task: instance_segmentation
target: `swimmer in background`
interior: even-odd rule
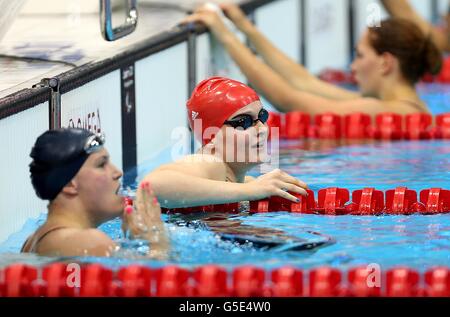
[[[403,18],[408,20],[416,24],[422,31],[425,35],[430,36],[438,48],[442,51],[450,52],[450,32],[449,28],[450,24],[450,11],[445,17],[445,28],[440,28],[433,25],[427,21],[418,14],[410,3],[406,0],[381,0],[381,2],[387,11],[392,17],[397,18]]]
[[[123,217],[122,229],[132,237],[150,241],[150,257],[165,258],[169,249],[169,242],[161,216],[161,209],[148,183],[142,184],[137,193],[136,208],[125,206],[124,199],[119,195],[121,171],[112,164],[107,150],[103,147],[104,139],[102,135],[93,133],[82,129],[67,128],[46,131],[36,141],[30,155],[33,159],[30,165],[31,181],[38,197],[44,200],[49,200],[48,215],[45,223],[27,239],[20,252],[36,253],[43,256],[112,256],[119,247],[104,233],[96,228],[101,224],[117,217]]]
[[[274,196],[282,197],[293,202],[300,200],[291,193],[306,195],[306,184],[278,169],[272,171],[255,179],[246,176],[248,171],[264,162],[264,154],[267,148],[268,128],[266,122],[268,118],[268,112],[264,109],[256,92],[249,87],[237,81],[221,77],[213,77],[203,81],[197,85],[187,103],[187,112],[190,125],[197,140],[201,142],[203,146],[199,153],[185,157],[178,161],[161,166],[144,177],[143,182],[150,182],[162,206],[168,208],[177,208],[230,203],[245,201],[251,201]],[[252,158],[250,153],[257,153]]]
[[[264,61],[262,61],[229,30],[218,13],[206,7],[201,7],[193,14],[185,18],[182,23],[200,22],[207,26],[214,35],[223,45],[253,86],[272,103],[274,107],[283,112],[300,111],[313,115],[331,112],[341,115],[362,112],[374,115],[385,112],[391,112],[399,114],[425,113],[429,112],[426,104],[421,101],[414,86],[426,73],[436,74],[440,71],[442,60],[441,53],[431,40],[412,22],[402,19],[389,19],[381,22],[381,26],[370,28],[364,33],[357,46],[357,55],[351,67],[361,92],[351,91],[322,81],[313,75],[303,66],[297,63],[273,45],[252,23],[238,6],[233,4],[222,4],[221,8],[229,19],[245,34]]]

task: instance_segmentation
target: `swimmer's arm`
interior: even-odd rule
[[[431,34],[436,45],[442,50],[449,50],[449,46],[448,39],[444,32],[434,26],[419,15],[414,9],[410,3],[406,0],[380,0],[389,14],[394,17],[407,19],[413,22],[426,34],[432,33]]]
[[[359,112],[366,113],[372,116],[386,112],[393,112],[404,115],[418,112],[417,108],[401,102],[388,102],[373,98],[368,97],[345,101],[335,101],[303,92],[295,91],[287,95],[283,101],[284,111],[300,111],[308,113],[312,115],[322,114],[326,112],[331,112],[340,115],[345,115]]]
[[[314,94],[295,89],[269,67],[254,56],[252,52],[233,35],[228,36],[223,39],[225,46],[230,54],[235,60],[249,80],[258,91],[261,91],[274,107],[283,112],[299,111],[315,115],[327,112],[332,112],[341,115],[345,115],[357,112],[362,112],[374,115],[384,112],[391,111],[401,114],[417,113],[417,109],[400,104],[393,105],[374,98],[367,98],[361,97],[357,99],[345,100],[335,100]]]
[[[254,55],[252,51],[238,39],[236,35],[227,28],[216,14],[211,12],[201,12],[192,15],[186,18],[183,23],[197,22],[201,22],[210,28],[213,33],[224,46],[230,55],[250,82],[256,89],[260,93],[281,111],[289,111],[291,107],[287,106],[285,100],[287,95],[291,95],[293,91],[299,91],[281,76],[266,64]]]
[[[259,31],[247,18],[246,22],[242,24],[240,29],[245,33],[254,46],[257,51],[261,55],[268,65],[288,82],[297,89],[319,95],[328,98],[339,100],[344,100],[353,99],[361,97],[359,93],[347,90],[323,81],[313,75],[303,66],[296,62],[271,43],[264,34]]]
[[[241,186],[244,184],[212,180],[193,176],[179,171],[172,171],[166,170],[149,175],[148,179],[152,184],[155,192],[162,207],[169,208],[180,208],[192,206],[201,206],[206,205],[230,203],[248,200],[249,195],[245,193],[245,187]]]
[[[245,184],[229,182],[225,182],[225,170],[218,172],[222,178],[220,181],[218,175],[214,175],[216,170],[222,169],[223,164],[214,166],[214,163],[194,163],[190,165],[180,164],[174,163],[154,171],[146,176],[143,181],[148,181],[155,193],[161,206],[168,208],[180,208],[190,206],[197,206],[238,202],[244,200],[248,200],[250,195]]]
[[[300,111],[308,113],[312,115],[319,114],[330,111],[339,114],[345,114],[357,111],[362,112],[376,111],[376,107],[369,107],[361,103],[361,99],[364,100],[367,98],[362,98],[342,101],[334,100],[296,89],[291,86],[280,76],[269,67],[254,56],[252,52],[233,35],[224,39],[223,42],[228,51],[252,84],[258,91],[262,92],[275,108],[283,112],[296,111]]]

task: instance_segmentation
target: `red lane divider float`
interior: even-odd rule
[[[38,269],[34,267],[28,265],[22,264],[16,264],[5,268],[0,274],[2,277],[0,284],[1,286],[1,296],[6,297],[29,297],[34,296],[39,292],[36,286],[38,279]]]
[[[372,267],[358,266],[345,272],[329,267],[317,267],[308,272],[297,268],[288,266],[269,271],[253,266],[238,267],[230,271],[215,265],[208,265],[189,270],[175,266],[170,266],[154,269],[134,265],[122,268],[116,272],[96,264],[82,266],[80,278],[84,282],[73,290],[68,291],[66,272],[70,270],[65,267],[69,264],[59,263],[43,268],[38,268],[20,264],[11,265],[0,271],[2,277],[0,297],[81,297],[85,296],[102,297],[227,297],[231,296],[244,297],[350,297],[450,297],[450,267],[434,267],[421,274],[417,271],[406,267],[397,267],[384,272],[376,270]],[[39,277],[46,274],[44,281]],[[43,285],[41,289],[35,285]],[[42,289],[48,290],[42,293]]]
[[[342,136],[342,117],[338,115],[331,113],[324,113],[326,114],[316,115],[314,121],[315,125],[311,127],[310,137],[313,137],[321,139],[340,139]],[[286,127],[287,130],[289,127]]]
[[[208,265],[196,269],[193,274],[194,282],[195,286],[193,296],[200,297],[226,297],[231,295],[231,290],[227,283],[228,274],[225,269],[218,266],[212,265]]]
[[[409,190],[405,187],[400,187],[394,190],[390,190],[386,191],[386,212],[390,214],[410,214],[420,212],[425,210],[424,206],[417,201],[417,194],[414,190]]]
[[[298,297],[303,296],[304,292],[303,283],[303,276],[304,276],[302,271],[293,267],[284,267],[271,271],[271,279],[272,285],[271,292],[273,297]]]
[[[285,114],[285,119],[284,125],[286,128],[281,132],[281,137],[289,139],[304,138],[309,137],[310,133],[311,120],[309,115],[299,112],[293,112]]]
[[[374,128],[371,132],[371,134],[374,139],[389,140],[398,140],[402,139],[403,133],[402,120],[402,116],[392,113],[386,113],[384,114],[380,114],[376,116],[376,124]]]
[[[61,263],[55,263],[44,267],[42,270],[43,283],[42,283],[38,293],[40,296],[51,297],[73,297],[77,295],[75,286],[78,281],[72,278],[70,274],[72,272],[70,268],[67,264]]]
[[[382,191],[376,190],[373,188],[366,188],[361,190],[357,190],[352,193],[352,203],[348,207],[352,214],[359,215],[374,215],[382,213],[384,209],[384,195]]]
[[[81,271],[81,285],[79,295],[81,297],[99,297],[110,296],[112,287],[111,287],[113,280],[113,274],[112,270],[106,268],[98,264],[94,264],[83,267]]]
[[[450,83],[450,57],[447,57],[443,59],[443,61],[442,68],[440,73],[435,76],[430,75],[426,75],[423,79],[424,82],[433,83],[439,83],[446,84]]]
[[[425,274],[425,289],[424,295],[431,297],[450,297],[450,269],[445,267],[440,267],[427,271]]]
[[[432,116],[425,114],[413,114],[405,116],[405,120],[406,126],[406,131],[403,137],[408,140],[423,140],[432,139],[434,135],[431,130],[432,122]]]
[[[436,128],[435,132],[436,138],[449,139],[450,139],[450,114],[446,113],[448,114],[442,114],[437,116],[436,119]]]
[[[336,297],[344,295],[341,285],[342,278],[342,274],[339,270],[332,268],[324,267],[322,268],[313,269],[309,274],[309,291],[308,295],[311,297]]]
[[[371,118],[368,114],[357,113],[356,114],[350,115],[344,117],[344,138],[349,139],[367,139],[371,137],[371,133],[370,129],[371,123]]]
[[[450,209],[450,190],[445,190],[438,188],[432,188],[434,189],[429,189],[421,191],[420,196],[420,200],[425,206],[426,212],[431,214],[436,213],[448,212]]]
[[[336,139],[362,139],[385,140],[418,140],[441,139],[450,139],[450,113],[442,114],[435,117],[435,126],[433,127],[433,117],[428,114],[412,114],[404,116],[392,113],[384,113],[376,115],[374,122],[368,114],[360,113],[356,113],[344,116],[331,113],[316,115],[313,122],[310,115],[300,112],[292,112],[284,114],[271,112],[269,117],[268,126],[272,128],[279,128],[279,138],[291,140],[310,138],[338,140]],[[273,137],[273,131],[270,131],[269,137]]]
[[[270,296],[270,291],[265,285],[266,272],[263,269],[251,266],[245,266],[234,269],[232,276],[232,295],[238,297],[266,297]]]
[[[357,83],[355,79],[354,74],[351,72],[327,68],[320,73],[318,77],[322,80],[330,83],[337,84],[345,84],[356,85]]]
[[[183,297],[192,295],[192,288],[189,282],[191,276],[191,272],[185,269],[174,266],[167,266],[157,270],[156,273],[156,290],[155,295],[158,297]]]
[[[419,289],[419,273],[411,269],[407,268],[398,268],[391,270],[386,273],[386,296],[391,297],[415,297],[421,294],[421,292]]]
[[[117,272],[116,276],[117,278],[115,283],[113,282],[111,289],[110,294],[119,297],[148,297],[152,296],[152,280],[154,276],[153,271],[149,268],[136,265],[126,267],[122,268]]]
[[[372,271],[367,269],[367,267],[360,266],[356,268],[350,269],[347,276],[348,282],[346,293],[347,296],[354,297],[377,297],[381,296],[381,287],[373,287],[377,285],[377,282],[379,286],[382,281],[376,279]]]
[[[332,188],[322,189],[318,191],[317,202],[315,199],[313,191],[307,190],[308,196],[305,197],[295,193],[290,193],[299,199],[299,203],[294,203],[283,198],[277,197],[272,197],[257,201],[251,201],[249,212],[254,213],[280,212],[288,212],[306,214],[331,215],[335,216],[342,215],[355,215],[364,216],[385,214],[390,215],[433,214],[450,213],[450,190],[435,188],[422,190],[419,196],[420,200],[419,202],[417,192],[404,187],[399,187],[395,189],[388,190],[384,193],[373,188],[367,188],[353,191],[352,196],[352,200],[349,204],[350,193],[348,189],[338,188]],[[203,206],[187,208],[167,209],[163,208],[162,211],[166,213],[220,212],[225,212],[234,213],[238,211],[238,203],[232,204]]]

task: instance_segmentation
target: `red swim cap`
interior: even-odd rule
[[[238,110],[256,101],[260,101],[259,97],[254,90],[242,83],[228,78],[220,77],[213,77],[204,80],[197,85],[187,103],[188,116],[190,127],[194,130],[196,138],[202,141],[203,146],[212,140],[212,138],[204,138],[204,132],[207,128],[214,127],[221,128],[226,120]],[[194,129],[194,120],[200,120],[202,124],[201,129]],[[197,121],[196,125],[201,123]]]

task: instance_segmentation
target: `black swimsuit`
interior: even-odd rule
[[[414,106],[414,107],[419,109],[423,111],[428,109],[425,108],[420,104],[414,101],[408,100],[399,100],[399,101],[407,103],[409,103],[409,104]]]

